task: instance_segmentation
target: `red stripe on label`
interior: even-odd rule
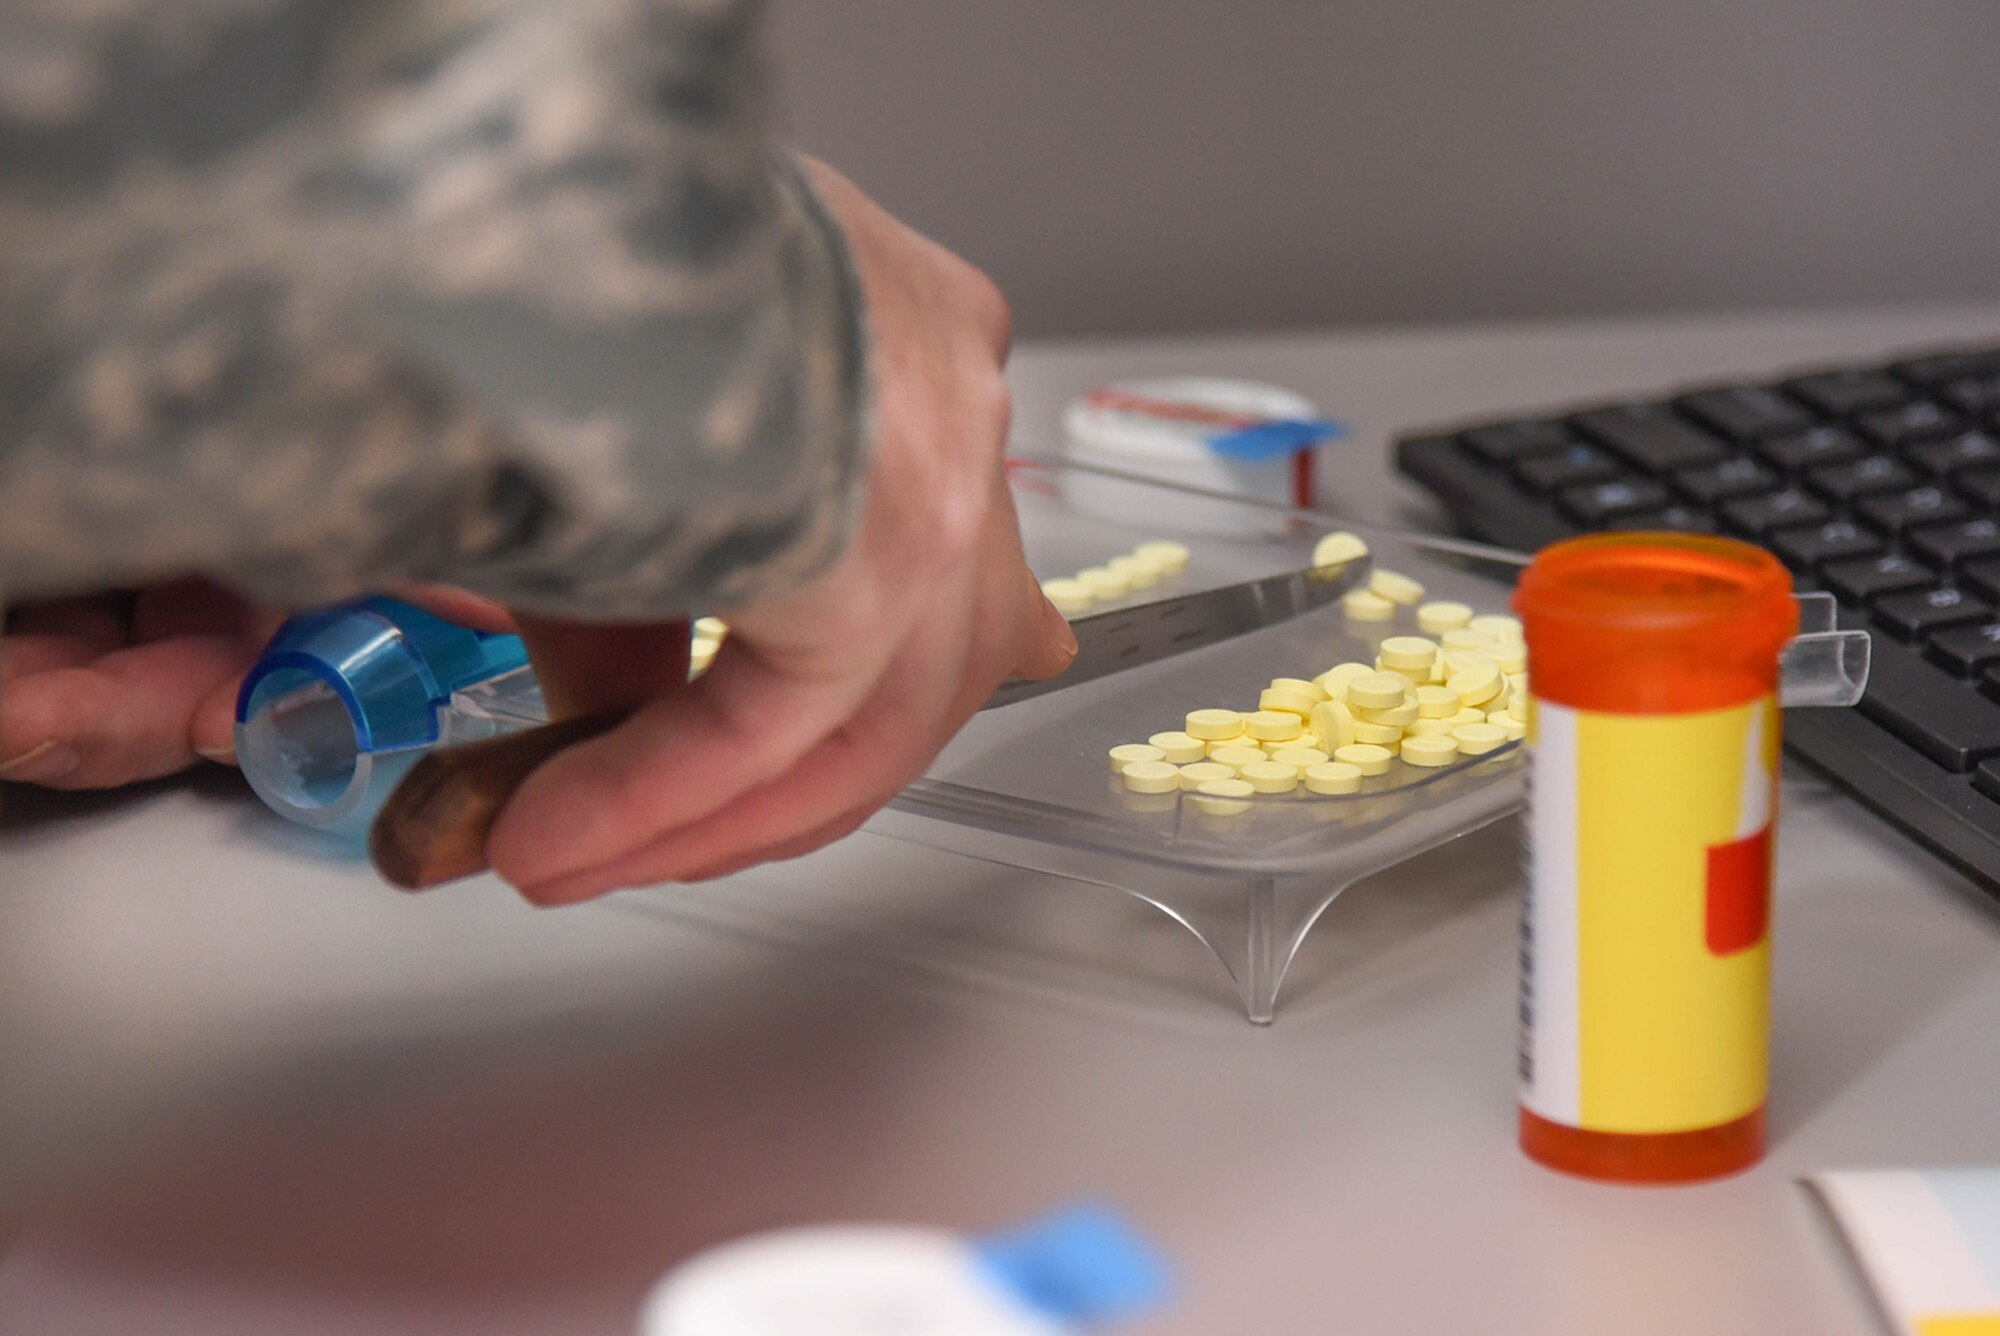
[[[1719,956],[1745,951],[1763,941],[1768,930],[1770,885],[1771,831],[1768,825],[1755,834],[1735,841],[1711,846],[1707,849],[1705,934],[1708,951]]]

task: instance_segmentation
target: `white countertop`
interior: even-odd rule
[[[2000,1161],[2000,912],[1961,879],[1813,776],[1790,772],[1780,841],[1771,1156],[1752,1173],[1705,1187],[1630,1190],[1572,1181],[1528,1164],[1513,1146],[1514,822],[1503,822],[1362,884],[1334,904],[1300,950],[1272,1029],[1247,1025],[1215,960],[1176,924],[1126,896],[859,836],[816,857],[707,886],[629,893],[574,910],[532,912],[490,880],[408,899],[292,838],[222,775],[79,800],[9,790],[0,849],[0,1248],[0,1332],[73,1334],[625,1333],[649,1282],[690,1251],[752,1229],[843,1218],[997,1227],[1082,1194],[1116,1203],[1177,1259],[1184,1293],[1153,1333],[1801,1333],[1870,1336],[1879,1329],[1795,1179],[1820,1168]],[[1015,362],[1019,443],[1046,448],[1065,398],[1108,377],[1195,371],[1263,378],[1304,391],[1360,430],[1340,451],[1338,498],[1359,513],[1422,520],[1422,505],[1390,479],[1382,446],[1392,430],[1700,378],[2000,334],[2000,307],[1024,347]]]

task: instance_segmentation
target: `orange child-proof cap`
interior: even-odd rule
[[[1678,713],[1729,707],[1775,691],[1779,652],[1797,628],[1797,611],[1788,570],[1767,551],[1731,540],[1673,533],[1620,533],[1584,537],[1555,544],[1538,554],[1519,582],[1512,604],[1524,622],[1533,695],[1579,709],[1626,714]]]

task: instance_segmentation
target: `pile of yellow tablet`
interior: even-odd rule
[[[1181,728],[1110,749],[1110,765],[1127,789],[1140,793],[1189,792],[1198,808],[1220,815],[1246,810],[1253,795],[1292,793],[1344,794],[1359,791],[1365,777],[1388,774],[1393,761],[1431,769],[1490,752],[1525,736],[1526,654],[1518,619],[1500,614],[1480,615],[1463,602],[1425,602],[1423,585],[1393,571],[1375,570],[1367,586],[1345,595],[1342,608],[1353,621],[1386,622],[1409,610],[1421,635],[1392,635],[1380,640],[1374,664],[1346,661],[1310,677],[1274,677],[1252,709],[1209,708],[1188,713]],[[1339,532],[1323,538],[1313,554],[1316,566],[1341,565],[1367,553],[1358,536]]]
[[[1112,558],[1101,565],[1080,570],[1073,577],[1046,580],[1041,584],[1045,596],[1066,618],[1084,614],[1097,604],[1121,599],[1136,590],[1148,589],[1185,570],[1191,557],[1188,547],[1175,541],[1144,542],[1129,553]]]

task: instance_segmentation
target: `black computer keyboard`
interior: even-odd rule
[[[1834,593],[1841,623],[1875,633],[1870,683],[1859,708],[1794,711],[1786,719],[1789,747],[2000,896],[2000,348],[1933,353],[1875,366],[1817,369],[1786,378],[1697,387],[1663,400],[1588,406],[1403,438],[1395,446],[1398,469],[1436,495],[1470,536],[1526,550],[1585,531],[1642,528],[1716,532],[1761,543],[1787,562],[1800,586]]]

